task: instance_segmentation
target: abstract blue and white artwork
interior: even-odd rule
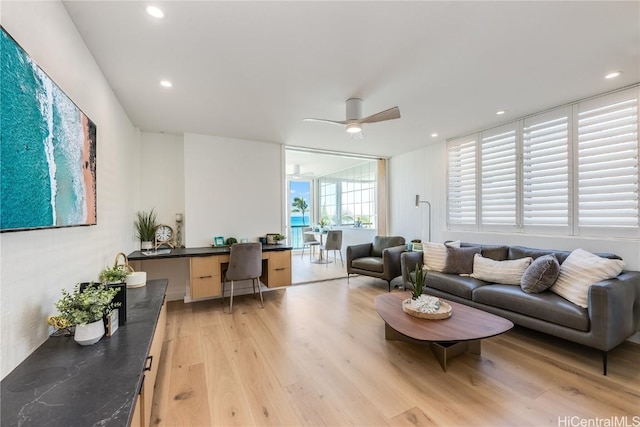
[[[0,226],[1,232],[96,224],[96,126],[64,93],[4,29],[0,27]]]

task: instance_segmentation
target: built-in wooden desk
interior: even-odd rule
[[[148,271],[144,261],[187,258],[189,262],[189,270],[185,301],[221,297],[222,274],[229,260],[230,246],[218,247],[182,248],[161,251],[147,255],[140,251],[135,251],[128,255],[128,260],[132,262],[136,270]],[[291,285],[291,247],[282,245],[263,245],[263,273],[260,279],[267,287],[273,288]]]

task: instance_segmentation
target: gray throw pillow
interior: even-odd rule
[[[445,266],[442,273],[457,274],[471,274],[473,271],[474,256],[481,253],[481,247],[450,247],[445,244],[446,250]]]
[[[520,285],[523,290],[528,293],[537,293],[545,291],[555,283],[560,271],[560,265],[555,255],[550,254],[541,256],[535,259],[531,264],[524,272],[522,276]]]

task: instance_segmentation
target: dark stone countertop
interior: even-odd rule
[[[127,323],[120,327],[112,337],[104,337],[96,344],[84,347],[77,344],[72,337],[59,336],[50,338],[0,382],[1,401],[0,406],[2,426],[126,426],[130,424],[136,398],[141,386],[146,359],[150,350],[151,343],[168,284],[166,279],[148,281],[146,286],[127,290]]]
[[[161,248],[158,253],[154,253],[154,251],[135,251],[130,253],[127,257],[129,261],[140,261],[154,259],[179,258],[192,257],[201,257],[208,256],[230,254],[230,246],[220,246],[218,247],[179,248],[170,249],[168,248]],[[292,247],[281,244],[269,244],[265,245],[262,245],[263,252],[292,250]],[[149,255],[145,255],[144,253],[149,253]]]

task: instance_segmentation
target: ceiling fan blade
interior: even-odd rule
[[[337,121],[324,119],[310,118],[304,118],[303,121],[309,121],[318,122],[334,124],[343,126],[349,123],[346,121]]]
[[[359,120],[358,123],[372,123],[396,119],[400,118],[400,111],[398,107],[394,107],[389,109],[369,116]]]

